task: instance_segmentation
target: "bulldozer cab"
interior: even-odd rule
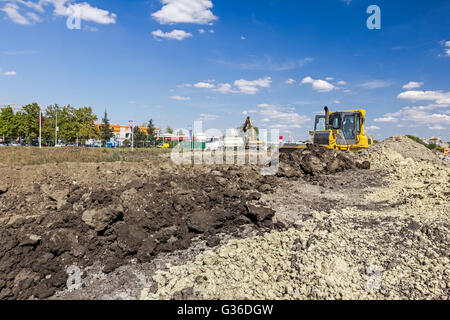
[[[353,110],[338,112],[328,112],[328,108],[326,108],[325,115],[320,115],[316,116],[314,130],[312,134],[314,137],[314,144],[324,145],[330,147],[342,149],[357,148],[365,148],[372,144],[373,140],[365,135],[364,130],[365,110]]]

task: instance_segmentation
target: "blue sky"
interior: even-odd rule
[[[238,127],[249,114],[257,126],[264,128],[279,128],[284,136],[291,135],[297,139],[307,138],[315,116],[326,105],[335,110],[366,108],[369,132],[379,139],[398,133],[409,133],[421,136],[440,136],[450,141],[450,1],[403,1],[325,0],[321,1],[217,0],[107,0],[100,1],[34,0],[0,0],[0,104],[25,104],[35,101],[44,106],[56,103],[61,105],[92,106],[99,116],[106,108],[113,123],[126,124],[131,118],[140,124],[152,117],[160,127],[185,128],[195,120],[202,119],[206,128],[223,128]],[[369,30],[366,25],[368,5],[377,4],[381,10],[381,30]],[[80,29],[69,29],[66,21],[74,16],[80,18]]]

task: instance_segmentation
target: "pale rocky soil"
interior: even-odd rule
[[[394,137],[359,155],[371,161],[373,170],[354,175],[347,172],[335,175],[335,184],[324,183],[313,186],[300,181],[288,181],[273,194],[262,197],[262,201],[277,211],[275,219],[293,224],[289,230],[281,232],[276,231],[241,240],[231,240],[224,245],[197,255],[194,260],[182,265],[169,266],[169,270],[157,271],[153,279],[158,285],[143,289],[141,299],[168,299],[180,297],[198,299],[444,299],[449,300],[450,278],[449,254],[450,250],[450,201],[450,168],[439,162],[428,149],[415,148],[417,144],[404,137]],[[352,185],[352,179],[365,181],[365,186]],[[324,204],[321,211],[319,203]]]

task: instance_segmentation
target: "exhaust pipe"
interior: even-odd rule
[[[324,107],[325,113],[325,130],[329,130],[329,110],[327,106]]]

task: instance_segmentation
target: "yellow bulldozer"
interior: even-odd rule
[[[324,107],[325,111],[323,115],[317,115],[315,121],[314,130],[309,132],[312,137],[312,143],[315,145],[320,145],[332,149],[342,150],[342,151],[363,149],[367,148],[373,144],[373,138],[366,135],[365,130],[365,120],[366,110],[362,109],[334,112],[330,112],[328,107]],[[289,152],[301,148],[306,148],[306,146],[284,146],[279,150],[282,152]]]

